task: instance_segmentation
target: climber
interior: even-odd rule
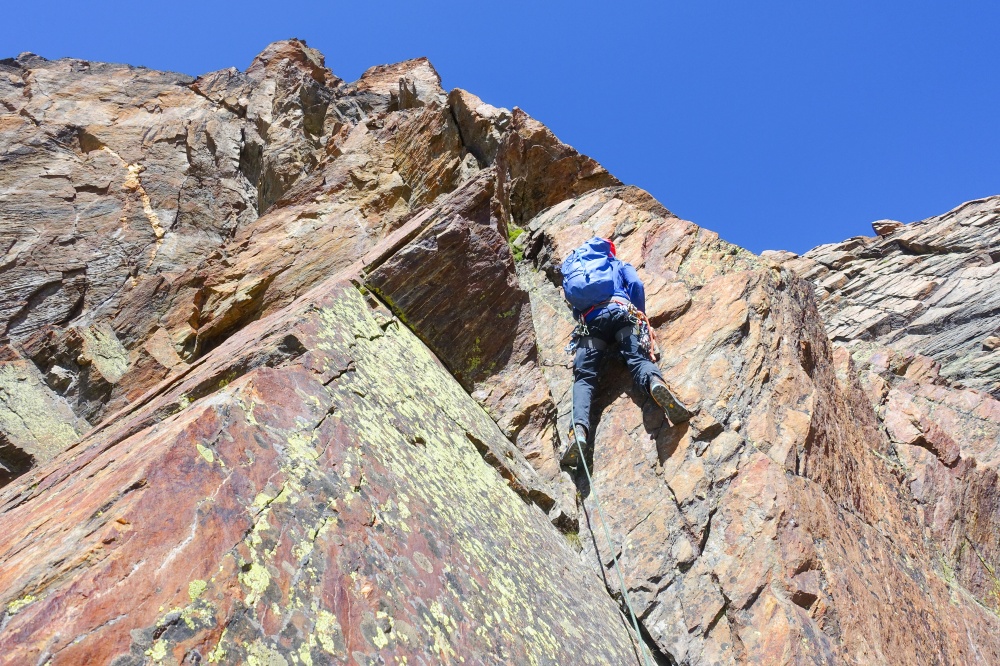
[[[617,259],[614,243],[607,239],[594,237],[572,252],[562,264],[564,295],[572,308],[574,318],[578,323],[567,351],[574,353],[573,422],[568,443],[561,457],[562,467],[573,468],[579,463],[579,451],[585,448],[589,435],[592,396],[597,383],[599,365],[607,349],[615,343],[636,384],[649,394],[675,425],[689,420],[692,414],[668,389],[658,368],[651,359],[652,340],[645,309],[645,288],[633,265]]]

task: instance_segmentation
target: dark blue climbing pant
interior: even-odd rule
[[[591,433],[590,423],[592,396],[597,384],[599,366],[607,350],[617,344],[618,352],[626,364],[636,385],[648,392],[650,379],[654,377],[662,379],[661,373],[640,347],[638,338],[632,329],[634,325],[629,318],[627,310],[613,305],[607,307],[587,322],[590,340],[582,337],[575,353],[573,397],[573,423],[583,425]]]

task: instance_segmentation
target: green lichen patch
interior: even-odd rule
[[[216,646],[212,649],[208,656],[208,663],[220,663],[225,659],[227,652],[224,646],[228,632],[228,628],[223,630],[223,631]]]
[[[154,662],[160,662],[167,656],[167,642],[161,638],[153,643],[153,646],[145,652],[145,655],[149,657]]]
[[[245,666],[289,666],[289,662],[285,658],[276,648],[268,645],[265,642],[258,640],[251,645],[246,655]]]
[[[69,406],[50,391],[33,365],[26,361],[0,362],[0,437],[15,445],[40,462],[49,460],[80,438],[75,425],[76,419]]]
[[[37,600],[36,596],[29,594],[27,594],[7,605],[7,615],[12,616],[19,612],[24,608]]]
[[[314,628],[315,641],[323,651],[332,656],[343,655],[346,651],[346,646],[343,635],[343,630],[336,616],[328,611],[324,610],[318,610],[315,617]]]
[[[80,333],[83,340],[83,357],[89,361],[110,384],[118,383],[128,370],[129,366],[129,357],[128,352],[119,340],[113,329],[106,323],[81,328]]]
[[[258,563],[254,562],[249,564],[248,569],[239,575],[240,582],[250,590],[245,599],[245,603],[249,606],[253,606],[256,602],[263,594],[269,585],[271,580],[270,574],[266,567]]]
[[[200,443],[199,442],[196,446],[198,452],[209,464],[213,463],[215,458],[213,453],[211,449],[205,446]]]
[[[198,579],[193,581],[189,584],[188,591],[189,596],[192,602],[196,601],[204,592],[207,587],[206,581]]]

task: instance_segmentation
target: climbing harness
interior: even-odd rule
[[[657,360],[658,350],[652,330],[646,315],[626,299],[616,297],[594,305],[580,315],[578,323],[572,334],[571,339],[564,349],[567,354],[574,354],[578,348],[585,348],[604,349],[608,346],[600,340],[590,336],[590,332],[586,322],[586,317],[596,309],[614,303],[626,308],[631,326],[619,330],[615,336],[617,341],[621,342],[624,337],[633,334],[638,338],[640,350],[653,361]]]
[[[622,593],[635,633],[637,647],[642,657],[643,666],[649,666],[645,644],[641,635],[638,620],[633,608],[615,550],[612,542],[605,515],[588,466],[582,444],[576,437],[572,436],[571,438],[578,450],[579,462],[583,467],[590,490],[593,495],[609,551],[612,555],[613,563],[619,582]]]
[[[596,309],[611,304],[617,304],[627,308],[634,307],[628,299],[620,297],[612,297],[611,299],[597,303],[589,308],[580,315],[580,322],[586,329],[586,325],[585,321],[587,316]]]

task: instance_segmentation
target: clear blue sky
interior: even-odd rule
[[[196,74],[230,66],[244,68],[269,41],[295,36],[326,53],[328,66],[343,79],[354,80],[369,66],[426,54],[450,87],[463,87],[496,106],[519,106],[552,128],[560,138],[597,159],[622,180],[646,188],[676,214],[719,232],[723,237],[755,251],[781,248],[800,252],[818,244],[871,233],[869,222],[883,217],[911,221],[944,212],[963,201],[1000,193],[1000,57],[997,48],[1000,2],[979,0],[957,2],[856,0],[575,2],[305,2],[298,0],[223,2],[177,0],[161,3],[48,0],[7,4],[0,28],[0,58],[30,50],[48,58],[71,57],[135,64]]]

